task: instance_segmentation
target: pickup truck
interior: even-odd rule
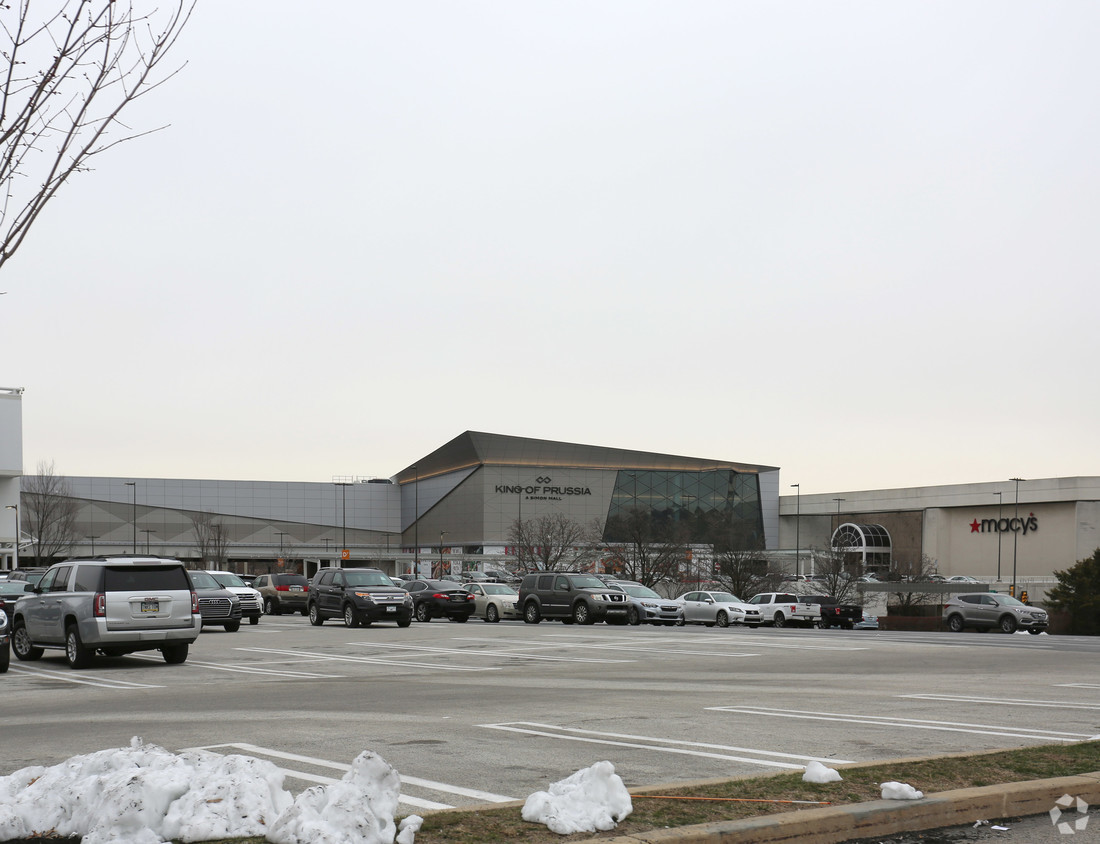
[[[863,620],[863,611],[860,605],[838,603],[835,597],[826,595],[809,595],[801,597],[808,603],[818,605],[820,616],[818,624],[819,628],[840,627],[849,630],[854,629],[854,625]]]
[[[812,627],[816,625],[819,619],[819,610],[818,605],[807,603],[804,597],[791,593],[759,593],[751,598],[747,603],[757,606],[760,612],[761,622],[765,624],[771,623],[774,627],[783,627],[789,625]]]

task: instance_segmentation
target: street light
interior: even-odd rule
[[[14,510],[15,516],[15,528],[13,550],[12,560],[13,568],[18,568],[18,556],[20,529],[19,510],[18,503],[14,505],[5,505],[5,509]]]
[[[132,503],[132,514],[133,542],[132,553],[136,554],[136,482],[125,482],[126,485],[131,487],[133,496]]]
[[[1019,485],[1024,479],[1018,477],[1010,478],[1011,481],[1015,482],[1015,514],[1013,528],[1013,537],[1014,541],[1013,546],[1013,566],[1012,597],[1018,597],[1016,585],[1017,579],[1017,550],[1018,526],[1018,499]]]
[[[999,501],[998,510],[997,535],[998,539],[997,572],[997,582],[1001,582],[1001,530],[1000,526],[1002,517],[1002,512],[1003,496],[1002,492],[998,491],[994,493],[998,496]]]
[[[797,483],[789,485],[796,490],[796,575],[801,575],[800,560],[800,484]]]
[[[336,485],[341,487],[342,499],[342,512],[343,526],[342,549],[347,550],[346,533],[346,489],[350,484],[347,482],[337,482]]]
[[[420,576],[419,563],[419,542],[418,538],[419,518],[419,506],[418,501],[419,485],[418,466],[414,466],[414,566],[413,573],[418,577]]]

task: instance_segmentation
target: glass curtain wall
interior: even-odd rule
[[[650,519],[656,529],[680,528],[680,540],[692,544],[731,544],[743,549],[764,548],[764,536],[758,475],[722,469],[696,472],[624,470],[618,471],[604,534],[604,542],[621,542],[629,540],[626,529],[628,517],[637,514]]]

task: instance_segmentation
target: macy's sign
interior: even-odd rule
[[[1026,518],[1016,517],[1010,518],[973,520],[970,524],[971,533],[997,533],[1010,532],[1014,533],[1021,532],[1025,535],[1038,530],[1038,520],[1034,513],[1030,513]]]

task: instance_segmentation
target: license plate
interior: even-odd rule
[[[143,600],[141,603],[141,613],[159,612],[159,600]]]
[[[292,585],[289,587],[289,591],[296,592],[301,592],[302,590],[302,586],[300,585]]]
[[[393,606],[389,606],[385,608],[387,612],[396,612],[397,607]]]

